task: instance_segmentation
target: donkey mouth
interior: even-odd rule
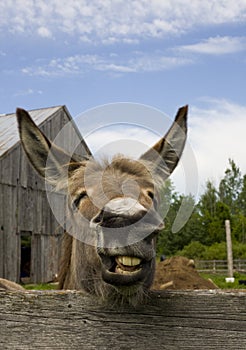
[[[103,280],[107,283],[117,286],[128,286],[136,284],[144,280],[146,276],[146,274],[150,267],[151,262],[145,260],[138,257],[130,256],[112,256],[100,255],[102,263],[102,274]]]
[[[142,264],[141,266],[142,260],[142,259],[136,257],[124,256],[119,256],[115,258],[115,262],[117,265],[113,267],[113,272],[121,274],[130,274],[135,273],[141,270],[142,268]]]

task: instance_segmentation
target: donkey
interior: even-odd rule
[[[50,141],[34,123],[27,111],[18,108],[16,112],[21,143],[28,158],[34,168],[43,179],[54,186],[57,191],[65,191],[67,200],[67,207],[70,226],[64,234],[62,245],[62,260],[60,264],[59,283],[60,289],[70,289],[81,290],[109,303],[124,302],[135,304],[142,303],[152,284],[155,270],[155,249],[158,232],[164,227],[163,219],[160,214],[160,190],[164,187],[164,182],[174,170],[182,154],[187,135],[187,121],[188,105],[179,109],[174,121],[166,135],[137,160],[119,155],[114,156],[111,161],[97,161],[90,155],[81,159],[70,155]]]

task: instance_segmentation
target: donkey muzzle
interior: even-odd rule
[[[96,229],[98,233],[98,245],[105,247],[127,246],[143,240],[147,238],[152,239],[154,235],[164,227],[163,221],[159,214],[152,208],[147,209],[135,199],[130,197],[121,197],[110,200],[95,217],[91,220],[91,227]]]
[[[98,226],[99,225],[103,227],[119,227],[126,226],[139,220],[147,213],[147,210],[136,200],[130,197],[119,197],[121,198],[116,198],[109,201],[105,206],[92,220],[92,226],[94,225]]]

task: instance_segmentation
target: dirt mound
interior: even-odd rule
[[[152,289],[156,290],[167,289],[175,290],[196,289],[217,289],[216,285],[211,281],[205,279],[201,277],[197,271],[196,272],[194,261],[183,257],[172,257],[162,262],[159,262],[156,267],[155,279],[153,284]]]

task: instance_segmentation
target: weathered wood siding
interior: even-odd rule
[[[131,350],[140,350],[144,349],[153,350],[186,350],[190,349],[213,350],[233,350],[246,349],[246,293],[240,292],[203,291],[185,292],[180,291],[172,292],[153,293],[148,299],[146,304],[135,308],[129,306],[117,308],[100,305],[93,299],[85,296],[78,292],[32,292],[27,294],[12,292],[0,292],[0,341],[3,349],[65,349],[106,350],[110,349]]]
[[[36,173],[31,166],[19,143],[0,157],[0,277],[9,279],[19,283],[20,273],[20,246],[21,234],[28,231],[32,236],[32,252],[31,277],[33,282],[44,282],[51,281],[58,270],[58,266],[60,238],[63,231],[54,217],[47,198],[45,183]],[[63,127],[71,118],[65,107],[61,107],[42,123],[40,127],[49,138],[53,140]],[[74,129],[73,124],[69,127],[67,127],[60,146],[67,147],[69,151],[74,149],[80,138],[78,131]],[[62,195],[51,192],[53,197],[60,209],[61,216],[65,214],[65,199]],[[83,155],[87,154],[87,150],[86,146],[81,145],[75,149],[79,155]]]
[[[1,277],[8,276],[9,279],[15,281],[17,273],[17,266],[19,258],[18,240],[17,231],[17,192],[15,187],[11,185],[0,184],[0,195],[3,204],[0,212],[1,228],[0,235],[1,233],[0,239],[1,243],[0,244],[1,249],[0,256],[1,271],[2,273]]]

